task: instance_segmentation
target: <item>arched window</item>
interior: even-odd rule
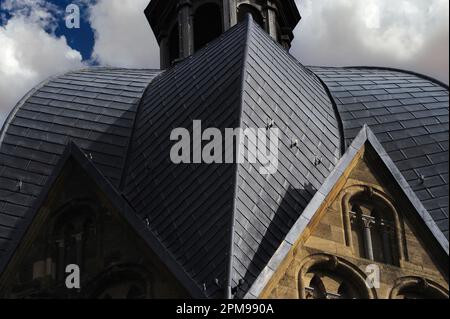
[[[180,45],[179,40],[180,42],[179,35],[179,27],[177,22],[173,27],[170,33],[169,38],[169,61],[171,64],[180,57]]]
[[[68,264],[76,264],[83,270],[87,259],[95,259],[97,252],[97,239],[96,234],[97,230],[96,219],[96,211],[88,204],[71,202],[56,215],[51,228],[52,230],[48,241],[52,244],[49,251],[53,251],[53,258],[56,272],[55,276],[57,280],[63,279],[65,275],[65,269]]]
[[[313,277],[312,278],[308,287],[306,288],[307,292],[307,299],[326,299],[327,297],[327,291],[321,279],[317,274],[311,273],[312,274],[308,274]]]
[[[265,29],[263,16],[262,15],[260,11],[253,6],[248,4],[241,4],[238,8],[238,21],[241,22],[245,20],[247,16],[247,14],[251,14],[254,21],[260,25],[263,29]]]
[[[349,280],[332,271],[324,269],[316,269],[312,268],[306,275],[306,282],[310,279],[309,285],[306,286],[306,299],[360,299],[361,296]]]
[[[130,281],[125,280],[116,283],[112,283],[104,287],[104,289],[101,293],[95,297],[98,299],[142,299],[146,298],[145,285],[144,285],[137,281]]]
[[[390,297],[392,299],[449,299],[448,293],[444,288],[437,284],[431,281],[427,280],[423,278],[415,277],[404,277],[396,280],[394,287],[391,292]]]
[[[68,223],[63,226],[64,228],[64,238],[63,236],[64,244],[64,265],[74,264],[78,264],[80,260],[77,260],[77,231],[74,226],[69,220]]]
[[[87,289],[90,296],[95,299],[144,299],[153,297],[151,289],[152,287],[152,277],[148,271],[141,266],[130,264],[118,264],[108,269],[92,282],[89,284]]]
[[[82,240],[83,241],[82,248],[82,252],[83,254],[82,259],[83,265],[81,266],[86,266],[86,261],[93,259],[97,256],[97,226],[95,222],[92,218],[87,218],[83,225]]]
[[[365,275],[360,272],[357,267],[352,265],[348,262],[327,254],[320,254],[307,257],[303,263],[299,275],[299,297],[302,299],[371,299],[376,297],[375,292],[367,288],[365,281]]]
[[[395,265],[399,265],[403,257],[403,247],[400,220],[396,210],[393,205],[381,194],[369,187],[359,186],[349,190],[344,197],[343,210],[347,245],[352,247],[356,256],[382,263]]]
[[[390,264],[394,264],[393,247],[395,246],[394,233],[394,222],[393,217],[389,212],[389,208],[385,206],[382,202],[370,201],[359,197],[351,199],[351,205],[352,209],[350,215],[352,222],[352,232],[353,236],[360,244],[358,248],[361,257],[383,263]]]
[[[214,3],[206,3],[198,8],[195,12],[194,17],[194,48],[196,52],[198,50],[213,40],[221,35],[223,31],[222,24],[222,19],[221,10],[220,6]]]

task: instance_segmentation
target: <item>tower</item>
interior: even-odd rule
[[[231,27],[245,19],[247,14],[251,14],[254,20],[258,24],[277,41],[287,49],[289,49],[294,36],[293,31],[301,18],[294,0],[152,0],[146,9],[145,13],[160,46],[161,64],[162,69],[169,67],[174,63],[189,56],[220,35]]]

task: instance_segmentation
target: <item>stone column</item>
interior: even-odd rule
[[[230,9],[229,15],[230,23],[230,29],[233,25],[234,27],[237,23],[237,5],[236,0],[228,0],[230,1],[224,0],[224,4],[226,2]]]
[[[65,262],[65,245],[64,240],[58,240],[56,241],[57,247],[57,251],[58,255],[57,262],[57,274],[56,278],[59,279],[64,278],[65,268],[64,264]]]
[[[383,249],[383,254],[384,260],[387,264],[391,264],[393,263],[392,256],[391,239],[391,235],[392,231],[388,225],[384,224],[383,224],[381,229],[382,233]]]
[[[374,255],[372,241],[371,228],[373,224],[373,219],[367,216],[363,216],[362,218],[364,234],[364,244],[365,248],[366,256],[367,259],[374,260]]]
[[[159,42],[160,48],[160,65],[161,69],[165,69],[169,67],[170,66],[169,55],[169,44],[168,35],[166,32],[162,32],[160,36]]]
[[[194,53],[194,35],[193,28],[192,9],[192,5],[191,0],[180,0],[177,7],[178,15],[179,30],[180,40],[180,60],[188,57]]]
[[[342,210],[343,208],[344,222],[345,238],[347,246],[352,248],[353,249],[352,226],[352,219],[356,218],[356,216],[351,214],[350,208],[349,201],[352,195],[349,193],[345,193],[344,197],[343,198],[343,205]]]
[[[224,0],[222,1],[223,13],[222,11],[223,17],[223,32],[225,32],[229,29],[236,24],[237,20],[236,10],[236,0]]]
[[[266,12],[267,24],[267,31],[270,35],[275,41],[278,41],[277,19],[277,9],[275,5],[272,1],[267,1],[267,4],[265,8]]]
[[[291,29],[287,27],[285,27],[281,29],[281,35],[280,42],[288,51],[291,47],[291,43],[293,39],[293,34]]]
[[[82,257],[83,251],[83,233],[79,233],[75,235],[74,236],[76,243],[76,262],[77,264],[81,269],[82,265],[82,261],[83,255]]]

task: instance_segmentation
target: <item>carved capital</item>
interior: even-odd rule
[[[335,256],[330,256],[330,258],[328,262],[328,264],[331,270],[335,270],[339,267],[340,263],[339,259]]]
[[[365,197],[366,195],[369,199],[373,198],[374,194],[374,189],[370,186],[364,186],[364,191]]]
[[[82,241],[83,234],[82,232],[74,235],[73,236],[76,241]]]
[[[374,224],[375,226],[375,219],[373,217],[369,216],[362,216],[362,220],[364,228],[368,228],[370,229]]]
[[[429,284],[427,280],[424,278],[420,278],[418,284],[421,290],[427,290],[429,288]]]
[[[56,240],[56,245],[57,243],[58,248],[64,248],[65,244],[63,239],[59,240]]]

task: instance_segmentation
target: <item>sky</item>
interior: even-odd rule
[[[138,68],[159,68],[159,51],[157,43],[142,11],[150,0],[0,0],[0,127],[16,103],[32,88],[51,76],[62,74],[70,70],[85,68],[93,65]],[[301,63],[308,65],[346,66],[383,66],[411,70],[434,77],[448,84],[449,80],[449,0],[296,0],[302,19],[294,33],[295,37],[291,52]],[[65,10],[68,4],[79,5],[81,16],[80,29],[70,29],[66,27]]]

